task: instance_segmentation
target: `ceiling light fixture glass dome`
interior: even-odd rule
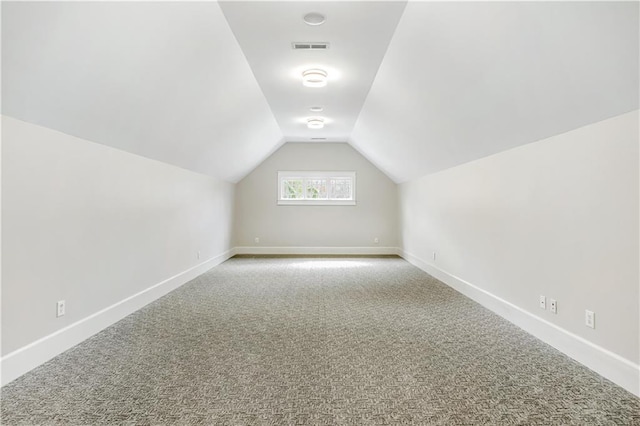
[[[310,129],[320,129],[324,127],[324,119],[320,117],[312,117],[307,120],[307,127]]]
[[[314,12],[310,12],[312,13],[307,13],[303,18],[305,23],[309,25],[315,26],[320,25],[324,23],[326,19],[324,15],[320,13]]]
[[[323,70],[319,69],[310,69],[302,72],[303,81],[303,85],[307,87],[323,87],[327,85],[327,72]]]

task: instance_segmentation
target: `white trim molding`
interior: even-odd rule
[[[3,386],[31,370],[90,337],[125,317],[237,254],[276,255],[399,255],[410,263],[511,322],[599,374],[632,393],[640,398],[640,366],[616,354],[535,315],[507,301],[396,247],[236,247],[148,288],[49,335],[8,354],[0,359],[1,382]]]
[[[610,380],[640,398],[640,369],[639,365],[585,339],[535,315],[503,299],[431,264],[398,248],[399,255],[412,264],[504,318],[602,376]]]
[[[249,254],[260,255],[397,255],[399,250],[395,247],[257,247],[248,246],[244,247],[235,247],[235,254],[245,255]]]
[[[1,384],[3,386],[99,332],[118,321],[168,293],[235,255],[236,250],[232,249],[198,264],[186,270],[118,302],[55,332],[37,340],[0,358]]]

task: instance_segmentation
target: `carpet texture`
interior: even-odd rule
[[[235,257],[4,387],[1,398],[2,424],[206,424],[239,425],[486,424],[640,425],[640,400],[489,311],[397,257],[375,258],[265,258]]]

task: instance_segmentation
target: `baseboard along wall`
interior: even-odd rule
[[[410,263],[441,281],[464,295],[477,302],[546,343],[557,349],[578,362],[637,396],[640,397],[640,366],[616,354],[529,312],[454,275],[449,273],[418,257],[399,249],[398,254]]]
[[[417,267],[545,342],[604,377],[640,397],[640,366],[606,349],[592,343],[466,281],[398,248],[392,247],[236,247],[165,280],[85,318],[2,357],[0,361],[1,383],[6,384],[134,312],[237,254],[276,255],[398,255]]]
[[[265,255],[397,255],[399,250],[395,247],[269,247],[248,246],[244,247],[235,247],[235,254],[248,255],[246,254]]]
[[[55,332],[31,343],[6,355],[0,359],[0,381],[3,386],[92,336],[191,280],[235,255],[235,251],[231,249],[219,255],[204,261],[186,270],[118,302]]]

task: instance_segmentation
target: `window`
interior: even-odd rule
[[[332,172],[314,172],[306,171],[302,172],[290,171],[280,171],[278,174],[278,205],[355,205],[355,180],[356,176],[355,172],[346,172],[342,171]]]

